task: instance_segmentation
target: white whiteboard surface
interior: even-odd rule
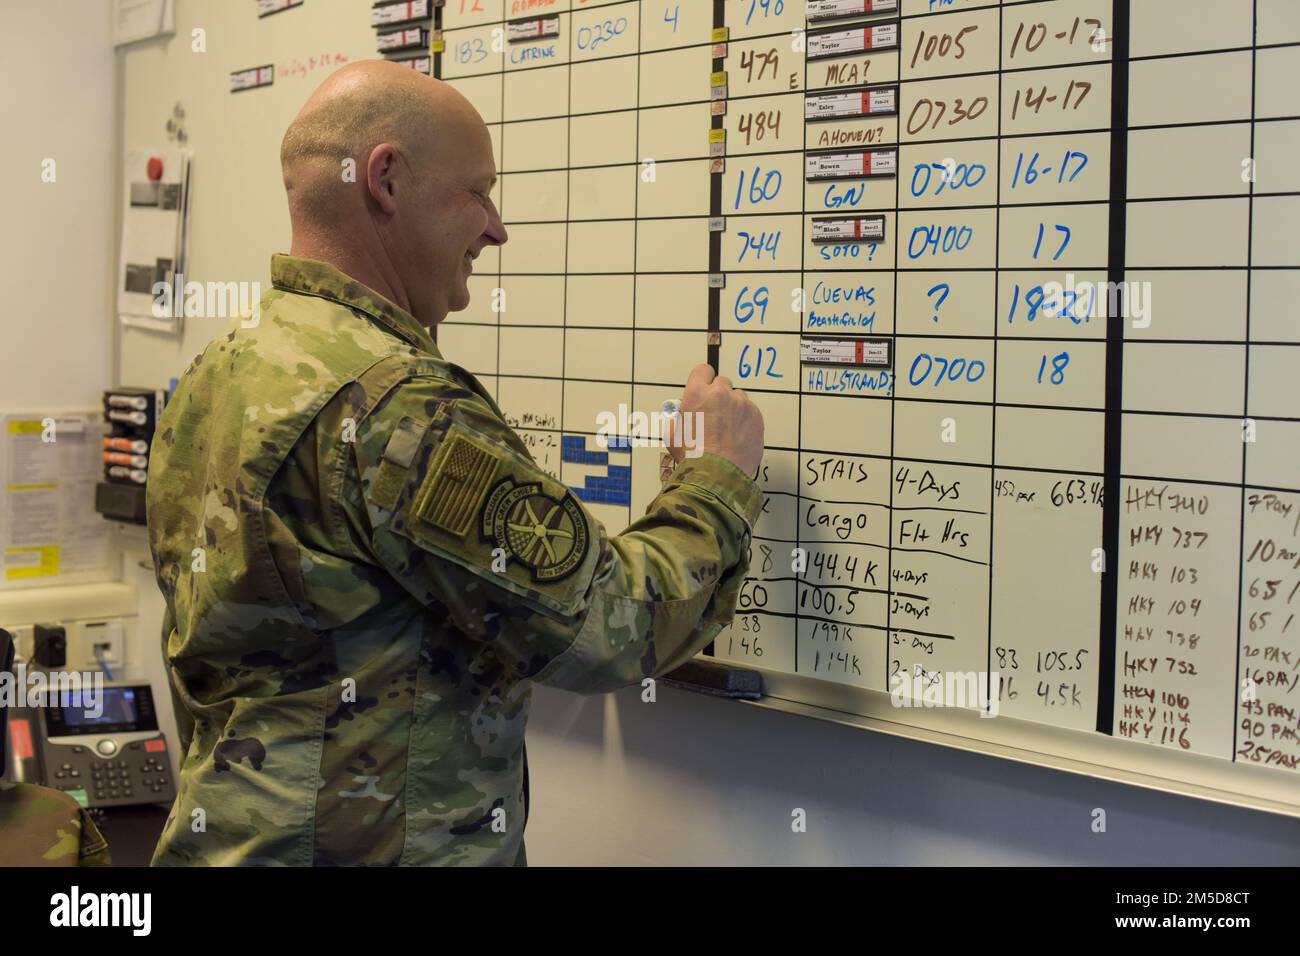
[[[502,183],[496,197],[511,235],[493,274],[478,274],[477,304],[439,329],[447,352],[469,356],[514,418],[585,439],[548,462],[613,530],[637,516],[657,487],[654,450],[596,452],[594,414],[608,408],[654,409],[706,357],[756,399],[766,416],[768,450],[760,476],[767,498],[737,624],[714,643],[714,659],[764,671],[768,706],[1065,769],[1289,813],[1300,813],[1300,623],[1289,618],[1300,606],[1300,440],[1294,383],[1300,370],[1300,241],[1287,225],[1299,210],[1300,94],[1285,91],[1284,71],[1300,66],[1300,9],[1280,3],[1127,3],[1098,0],[1007,2],[776,0],[480,3],[448,5],[438,70],[472,98],[495,132]],[[930,679],[991,671],[1005,680],[995,719],[967,710],[892,706],[893,675]],[[892,370],[801,363],[801,339],[888,341]],[[879,242],[815,243],[816,220],[884,217]],[[494,45],[506,22],[558,18],[558,36]],[[1124,284],[1127,313],[1108,320],[1109,281]],[[512,305],[496,315],[486,292],[501,287]],[[602,479],[630,467],[630,493]],[[1255,677],[1255,701],[1237,700],[1243,677]],[[821,180],[825,171],[854,162],[854,176]],[[808,22],[816,12],[856,14]]]

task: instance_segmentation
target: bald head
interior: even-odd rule
[[[385,142],[394,146],[406,162],[419,165],[440,160],[438,154],[470,127],[483,125],[477,113],[463,96],[447,84],[389,61],[358,61],[335,72],[313,93],[286,131],[281,147],[282,169],[291,207],[307,215],[331,217],[342,210],[338,201],[350,179],[354,181],[362,175],[346,176],[345,161],[353,160],[352,172],[363,167],[372,149]]]
[[[335,72],[313,93],[286,131],[281,146],[281,161],[294,237],[293,254],[327,261],[414,313],[426,326],[469,304],[465,281],[482,246],[505,242],[505,231],[489,195],[496,178],[491,136],[474,106],[450,85],[390,61],[358,61]]]

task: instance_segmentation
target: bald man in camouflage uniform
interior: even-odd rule
[[[440,353],[427,328],[469,302],[466,280],[481,249],[507,240],[490,192],[496,179],[490,137],[473,107],[447,85],[390,64],[368,62],[347,66],[318,89],[286,133],[282,154],[294,236],[290,256],[276,256],[259,320],[212,342],[187,370],[165,412],[152,449],[148,488],[149,538],[166,607],[163,635],[182,727],[183,755],[178,797],[154,859],[156,865],[516,864],[524,862],[525,727],[534,683],[594,694],[667,672],[696,654],[732,616],[762,498],[754,479],[762,449],[762,418],[748,398],[701,365],[687,382],[682,409],[704,420],[702,454],[685,457],[641,519],[612,538],[562,483],[540,469],[480,382]],[[341,181],[342,157],[358,157],[355,183]]]

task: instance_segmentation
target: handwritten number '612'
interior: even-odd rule
[[[776,348],[772,346],[760,347],[756,348],[757,357],[752,364],[747,360],[747,354],[750,347],[747,343],[742,349],[739,357],[737,369],[738,375],[742,379],[756,376],[761,374],[767,377],[782,378],[783,374],[775,372]],[[768,358],[766,372],[762,369],[764,353]]]

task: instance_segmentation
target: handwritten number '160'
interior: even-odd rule
[[[769,170],[761,180],[762,166],[755,166],[750,177],[748,192],[748,202],[753,206],[776,199],[780,192],[783,179],[780,170]],[[734,209],[740,209],[745,195],[746,172],[741,170],[738,180]]]

